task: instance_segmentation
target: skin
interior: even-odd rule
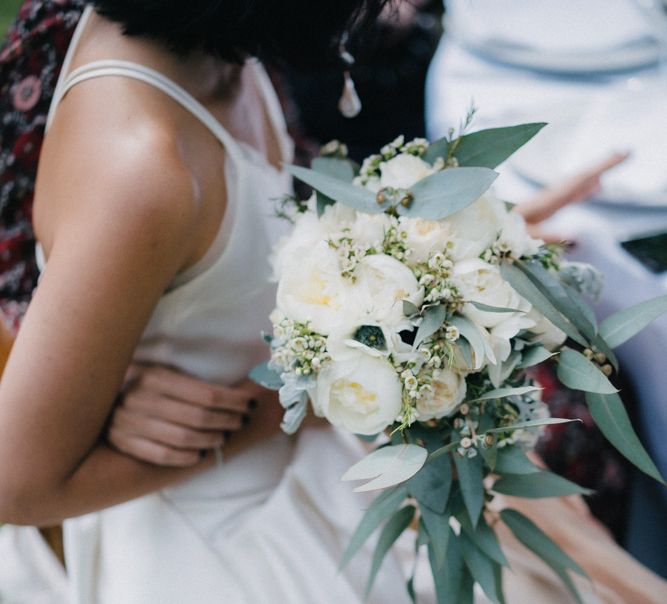
[[[0,387],[0,520],[17,524],[46,525],[135,498],[192,475],[212,463],[212,455],[190,468],[167,468],[143,463],[99,441],[140,337],[160,297],[175,275],[200,259],[216,234],[225,210],[224,149],[196,119],[158,91],[139,82],[120,78],[100,78],[75,87],[64,99],[45,142],[39,170],[35,203],[35,227],[49,261],[10,355]],[[238,138],[254,146],[272,162],[278,161],[278,148],[266,121],[250,119],[263,113],[260,98],[247,71],[196,53],[181,60],[151,41],[125,38],[116,25],[93,15],[71,67],[107,57],[133,60],[158,70],[188,89]],[[256,420],[229,443],[226,454],[230,456],[278,431],[281,410],[272,393],[248,383],[240,385],[245,400],[258,400]],[[204,405],[213,410],[229,392],[221,391]],[[195,444],[213,446],[213,440]]]

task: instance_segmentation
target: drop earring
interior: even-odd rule
[[[355,87],[350,71],[355,62],[354,57],[346,50],[347,34],[345,32],[341,38],[339,49],[339,55],[344,68],[343,76],[344,80],[343,91],[338,104],[338,108],[341,114],[347,118],[353,118],[359,115],[362,109],[362,104]]]

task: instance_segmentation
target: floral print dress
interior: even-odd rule
[[[83,9],[83,0],[28,0],[23,3],[0,51],[0,307],[5,323],[15,333],[28,304],[38,276],[34,253],[35,238],[31,222],[34,189],[38,160],[44,135],[46,118],[53,93],[70,40]]]

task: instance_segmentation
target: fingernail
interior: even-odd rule
[[[244,415],[242,419],[242,425],[244,426],[248,425],[250,421],[250,417],[245,415]]]
[[[205,449],[202,449],[199,451],[199,455],[200,459],[205,459],[208,453],[209,452]]]
[[[248,406],[250,410],[253,410],[257,408],[258,406],[258,401],[255,399],[250,399],[248,403]]]

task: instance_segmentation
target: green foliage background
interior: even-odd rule
[[[0,4],[0,35],[4,37],[4,35],[7,29],[17,12],[22,0],[3,0]],[[0,47],[2,44],[0,41]]]

